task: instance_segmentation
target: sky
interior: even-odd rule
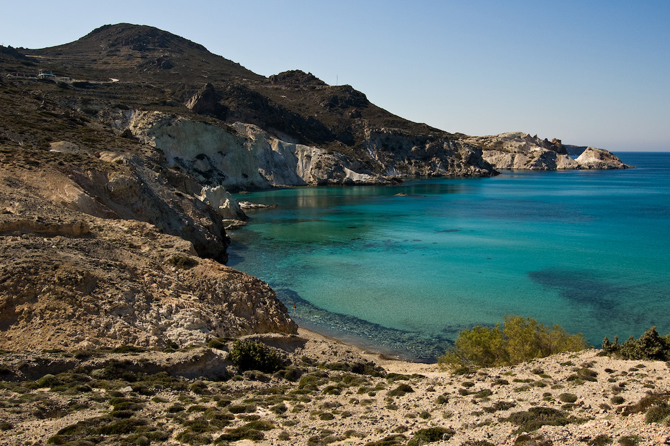
[[[130,1],[98,2],[74,0],[66,2],[0,0],[0,44],[38,49],[70,42],[103,25],[123,22],[155,26],[201,44],[214,53],[235,61],[264,77],[294,68],[310,72],[329,84],[348,84],[365,93],[370,101],[395,114],[451,132],[480,136],[518,130],[575,145],[589,145],[614,151],[670,151],[670,0],[560,0],[455,1],[449,0],[355,0],[254,0]]]

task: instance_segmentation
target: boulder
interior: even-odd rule
[[[632,167],[625,164],[615,155],[608,151],[591,147],[588,147],[576,160],[581,169],[624,169]]]

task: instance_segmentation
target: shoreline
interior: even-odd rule
[[[427,363],[415,362],[389,356],[383,353],[373,351],[357,345],[345,342],[337,338],[319,333],[299,326],[298,335],[314,342],[326,343],[330,343],[341,346],[344,350],[352,350],[365,359],[375,363],[392,373],[414,374],[415,373],[441,373],[439,367],[436,363],[431,364]]]

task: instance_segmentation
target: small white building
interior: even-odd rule
[[[50,79],[55,80],[56,76],[50,71],[48,72],[41,70],[40,69],[38,76],[39,79]]]

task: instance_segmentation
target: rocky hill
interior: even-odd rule
[[[244,171],[238,172],[238,179],[227,183],[231,187],[261,187],[312,184],[379,183],[406,176],[489,176],[496,173],[482,158],[478,148],[460,141],[455,135],[398,117],[370,103],[364,94],[348,86],[330,86],[303,71],[292,71],[264,78],[185,39],[151,27],[121,24],[105,26],[72,43],[38,50],[6,49],[1,55],[8,85],[26,93],[33,92],[56,104],[66,114],[84,114],[86,119],[110,133],[129,136],[136,133],[133,117],[148,112],[159,112],[192,128],[210,127],[217,135],[210,141],[199,140],[196,152],[191,147],[187,156],[173,156],[168,161],[180,167],[190,167],[190,156],[207,156],[218,153],[236,158],[240,148],[253,146],[253,155],[244,161]],[[225,175],[230,165],[208,159],[204,177]],[[161,126],[155,131],[164,133],[174,126],[165,119],[159,119]],[[265,135],[257,139],[245,129],[249,126],[256,126]],[[40,85],[25,77],[37,76],[38,70],[54,75],[44,75]],[[146,133],[152,131],[145,123],[138,136],[144,142],[149,142]],[[165,149],[159,136],[151,141],[154,147]],[[302,166],[309,158],[314,162],[298,171],[296,161]],[[5,139],[18,144],[20,138],[3,135]],[[273,172],[284,170],[285,174],[273,176]],[[243,175],[257,177],[255,182]],[[91,143],[79,145],[91,149]],[[184,158],[186,166],[178,165]]]

